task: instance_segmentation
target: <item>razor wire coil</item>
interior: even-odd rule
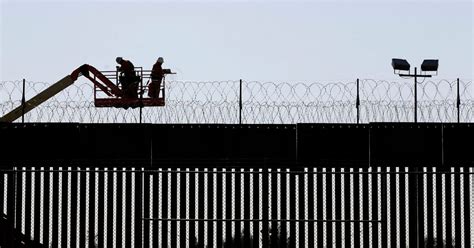
[[[240,110],[242,115],[242,123],[251,124],[333,123],[357,123],[357,84],[355,80],[351,82],[317,83],[302,83],[242,81],[242,95],[240,95],[239,81],[214,81],[210,82],[170,81],[166,83],[166,106],[142,108],[142,122],[149,123],[239,123]],[[25,115],[25,122],[68,122],[91,123],[139,123],[140,115],[139,108],[126,110],[118,108],[95,108],[94,103],[94,87],[90,82],[78,81]],[[459,112],[459,122],[474,122],[474,86],[471,80],[459,80],[459,95],[456,80],[427,81],[418,84],[418,122],[457,122]],[[377,122],[412,122],[414,113],[414,83],[409,81],[393,82],[383,80],[365,79],[359,81],[360,123]],[[21,104],[22,90],[22,81],[1,81],[0,86],[0,115],[2,116]],[[48,87],[48,82],[25,82],[25,98],[28,100]],[[458,97],[460,101],[459,110],[457,105]],[[240,106],[240,99],[242,99],[242,110]]]

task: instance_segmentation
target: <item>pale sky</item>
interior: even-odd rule
[[[1,80],[18,80],[25,78],[29,81],[55,82],[86,62],[101,70],[115,69],[115,57],[121,56],[132,61],[136,65],[149,69],[160,55],[165,59],[164,67],[177,72],[175,80],[209,81],[229,80],[311,82],[344,80],[362,78],[397,80],[390,65],[392,57],[406,58],[413,67],[421,65],[423,59],[434,58],[440,59],[439,78],[473,78],[473,1],[467,1],[302,1],[47,1],[17,1],[1,0]]]

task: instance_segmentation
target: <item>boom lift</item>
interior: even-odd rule
[[[119,80],[119,75],[117,71],[100,71],[88,64],[84,64],[75,70],[69,75],[60,80],[10,112],[0,118],[0,122],[12,122],[41,104],[74,83],[80,76],[84,76],[94,83],[94,105],[97,107],[109,107],[130,108],[156,106],[165,106],[165,77],[163,77],[160,88],[160,96],[157,98],[147,98],[145,92],[149,89],[143,83],[144,79],[150,79],[150,75],[151,71],[147,71],[140,67],[135,68],[138,84],[138,98],[125,98]],[[167,69],[163,69],[164,74],[176,74]]]

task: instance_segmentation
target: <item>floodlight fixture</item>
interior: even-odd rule
[[[428,59],[424,60],[421,66],[421,70],[424,71],[435,71],[435,73],[438,69],[438,60],[434,59]]]
[[[409,71],[410,69],[410,64],[405,59],[401,59],[393,58],[392,61],[392,66],[394,70]]]
[[[414,78],[414,122],[417,123],[417,88],[418,78],[428,78],[434,75],[419,74],[416,66],[414,69],[414,74],[410,74],[410,64],[404,59],[392,58],[392,66],[395,71],[408,71],[408,74],[395,73],[402,77],[407,77]],[[437,76],[438,64],[438,59],[425,59],[421,66],[421,70],[425,72],[432,71],[436,72]]]

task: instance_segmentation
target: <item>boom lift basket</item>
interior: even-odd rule
[[[135,67],[136,79],[134,84],[131,90],[134,97],[127,97],[123,94],[119,96],[106,94],[95,82],[94,85],[94,101],[95,107],[105,107],[128,108],[156,106],[165,106],[165,76],[163,77],[159,87],[159,96],[154,98],[147,96],[151,86],[151,71],[145,70],[141,67]],[[124,88],[121,82],[122,81],[118,71],[100,71],[104,76],[112,82],[123,92],[125,92]],[[164,69],[165,74],[175,74],[168,69]]]

